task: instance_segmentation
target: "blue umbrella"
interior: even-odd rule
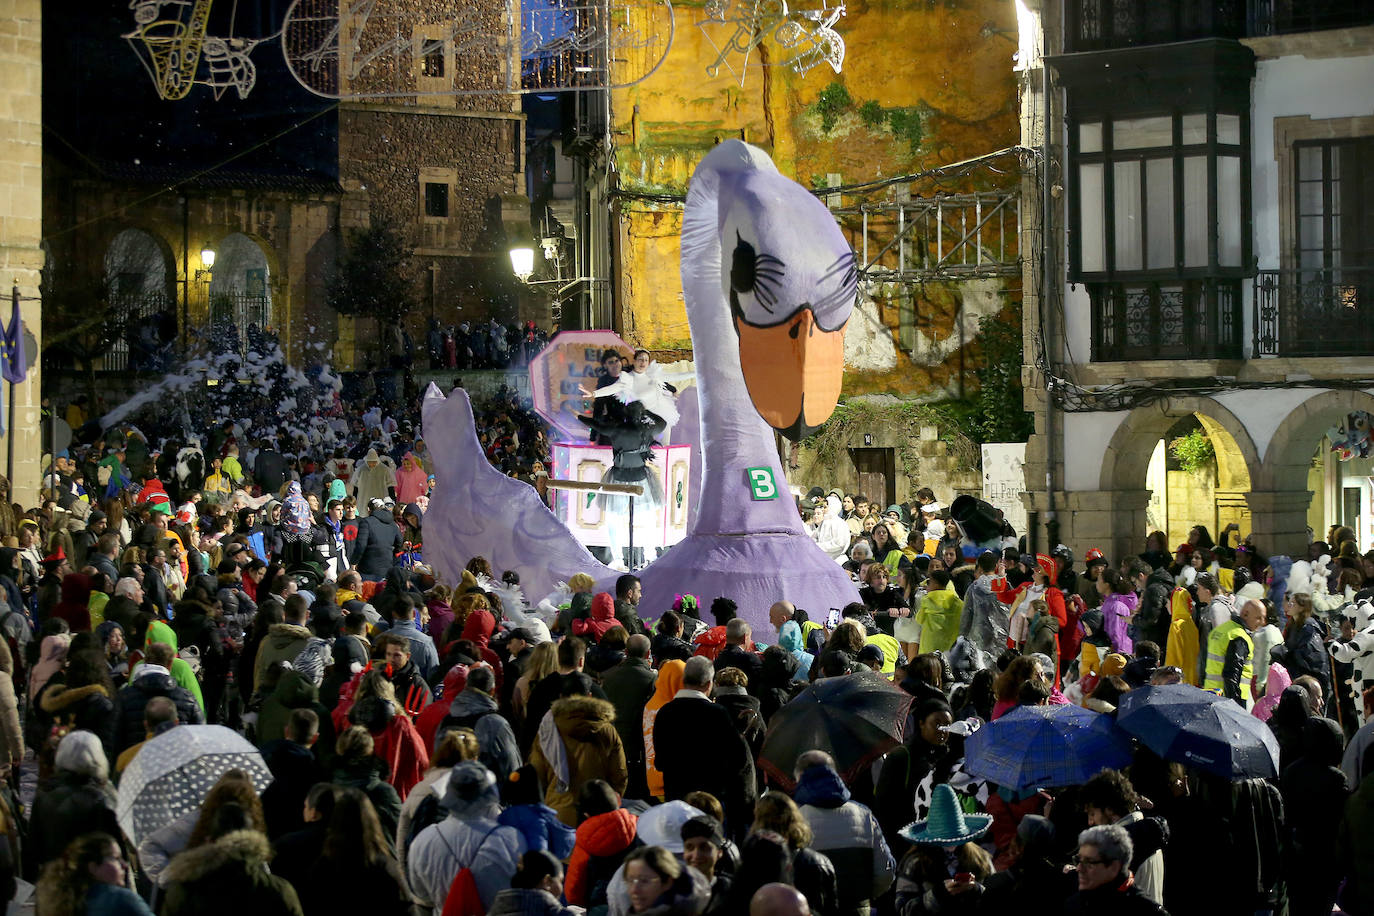
[[[1109,716],[1076,706],[1020,706],[970,735],[965,744],[965,768],[970,774],[1014,790],[1082,784],[1102,769],[1126,766],[1131,760],[1131,742],[1115,725]]]
[[[1119,704],[1117,722],[1119,727],[1136,737],[1162,758],[1208,771],[1228,779],[1275,777],[1278,772],[1279,749],[1276,740],[1266,724],[1253,716],[1235,701],[1190,685],[1175,684],[1137,688],[1127,693]]]

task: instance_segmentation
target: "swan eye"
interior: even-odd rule
[[[749,292],[753,290],[755,283],[756,252],[752,244],[743,240],[737,231],[737,243],[734,249],[730,274],[731,287],[738,292]]]

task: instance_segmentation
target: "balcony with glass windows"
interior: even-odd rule
[[[1066,50],[1071,53],[1164,44],[1207,38],[1233,39],[1369,25],[1374,24],[1374,6],[1366,0],[1066,0]]]

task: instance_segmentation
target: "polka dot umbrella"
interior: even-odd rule
[[[121,827],[136,846],[149,835],[202,804],[209,791],[226,771],[237,768],[248,774],[259,793],[271,783],[272,777],[256,747],[236,732],[220,725],[180,725],[146,742],[121,776],[118,788],[117,816]]]

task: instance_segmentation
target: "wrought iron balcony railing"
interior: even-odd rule
[[[1172,282],[1128,284],[1124,283],[1087,283],[1092,306],[1092,360],[1111,361],[1158,359],[1237,359],[1242,357],[1241,289],[1239,280],[1202,279]]]
[[[1374,355],[1374,267],[1261,271],[1255,279],[1254,300],[1254,355],[1303,357],[1364,356]]]

